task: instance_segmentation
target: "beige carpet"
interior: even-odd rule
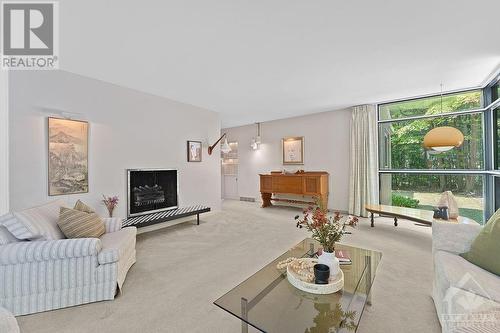
[[[240,322],[231,315],[213,305],[213,301],[301,240],[307,235],[306,231],[295,228],[293,218],[298,209],[277,207],[260,209],[257,204],[237,201],[225,201],[222,211],[203,218],[200,226],[188,223],[140,235],[137,240],[137,263],[131,268],[124,286],[124,293],[112,301],[95,303],[33,315],[18,317],[22,332],[210,332],[240,332]],[[415,226],[412,222],[402,221],[396,229],[390,219],[376,218],[376,228],[370,228],[367,220],[363,219],[352,235],[345,236],[343,242],[382,251],[383,259],[378,269],[373,290],[373,305],[365,309],[358,332],[427,332],[441,332],[431,297],[432,274],[431,251],[431,230],[427,227]]]

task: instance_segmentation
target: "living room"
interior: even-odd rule
[[[498,258],[500,231],[500,49],[494,38],[500,33],[497,21],[500,4],[492,0],[421,2],[263,1],[76,1],[2,1],[0,99],[0,333],[35,332],[500,332],[500,267]]]

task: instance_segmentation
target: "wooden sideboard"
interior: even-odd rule
[[[308,196],[316,198],[327,208],[329,189],[329,174],[323,171],[313,172],[299,172],[291,174],[283,174],[282,172],[276,171],[269,174],[260,174],[260,190],[263,202],[262,207],[272,206],[271,201],[279,201],[291,203],[306,204],[314,204],[312,198],[310,201],[289,199],[273,197],[273,194],[284,194]]]

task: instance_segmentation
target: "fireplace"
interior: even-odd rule
[[[127,171],[128,187],[127,185],[128,207],[127,213],[129,217],[178,208],[178,193],[177,170],[169,169],[129,169]]]

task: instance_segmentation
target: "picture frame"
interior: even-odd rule
[[[203,142],[199,141],[188,140],[187,143],[187,161],[190,162],[202,162],[202,151],[203,151],[202,147],[202,143]]]
[[[75,120],[62,118],[48,117],[48,182],[48,195],[53,196],[85,193],[89,193],[88,161],[88,151],[89,123],[85,121]]]
[[[304,136],[300,137],[286,137],[282,139],[282,159],[283,165],[304,165]]]

